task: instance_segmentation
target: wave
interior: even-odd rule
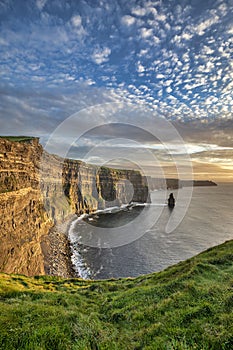
[[[75,227],[77,223],[83,220],[93,221],[99,218],[100,215],[104,215],[113,214],[123,211],[129,211],[136,207],[160,206],[167,206],[167,204],[161,203],[146,203],[132,202],[129,204],[123,204],[120,206],[115,206],[103,209],[99,209],[93,212],[88,214],[86,213],[79,216],[74,219],[71,224],[68,233],[69,240],[71,244],[71,260],[74,266],[75,271],[77,272],[78,276],[84,279],[89,279],[93,277],[93,273],[86,263],[81,254],[80,249],[80,242],[81,236],[80,238],[79,232],[75,231]]]
[[[86,217],[87,217],[87,214],[82,214],[74,220],[72,222],[69,229],[68,233],[68,237],[71,244],[71,260],[75,270],[79,277],[83,279],[90,279],[92,274],[91,270],[90,269],[81,255],[79,251],[79,237],[77,233],[74,231],[76,223],[82,220]]]
[[[132,202],[128,204],[123,204],[120,206],[115,206],[97,210],[89,214],[84,214],[85,216],[84,218],[92,216],[94,216],[97,214],[109,214],[116,213],[122,211],[129,210],[132,208],[142,206],[148,206],[152,204],[150,203],[146,203]]]
[[[68,235],[71,247],[71,260],[75,270],[79,277],[86,279],[90,279],[92,276],[92,271],[87,265],[80,252],[80,238],[79,233],[75,231],[75,227],[77,223],[83,220],[87,219],[88,221],[92,221],[99,218],[99,215],[105,215],[117,213],[121,211],[125,211],[132,210],[133,207],[143,206],[147,206],[149,203],[141,203],[133,202],[129,204],[123,204],[120,206],[115,206],[103,209],[100,209],[88,214],[84,213],[73,220],[69,228]]]

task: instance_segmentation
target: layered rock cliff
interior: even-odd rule
[[[40,274],[44,273],[43,255],[41,249],[40,243],[43,235],[48,233],[53,224],[52,220],[48,216],[44,208],[42,195],[39,188],[39,163],[43,150],[39,143],[39,139],[33,139],[28,142],[12,142],[4,139],[0,139],[0,253],[0,270],[9,273],[22,273],[27,275]]]
[[[180,180],[176,178],[166,178],[168,179],[160,178],[154,178],[149,176],[148,175],[146,179],[150,190],[163,189],[176,189],[184,187],[208,186],[216,186],[218,185],[214,182],[209,180]]]
[[[71,214],[80,214],[84,212],[91,212],[108,206],[119,205],[132,201],[145,202],[149,200],[148,189],[139,171],[110,169],[104,167],[98,168],[76,160],[64,159],[44,152],[37,138],[30,139],[14,142],[0,137],[0,259],[0,270],[9,273],[22,273],[28,275],[43,274],[50,271],[43,253],[50,248],[51,241],[45,239],[55,223],[60,223]],[[42,249],[46,242],[48,248]]]
[[[74,213],[78,215],[85,213],[90,213],[98,209],[102,209],[113,206],[118,206],[132,202],[146,202],[150,201],[150,197],[147,186],[139,171],[113,169],[104,167],[99,167],[85,163],[81,161],[69,159],[64,159],[44,152],[40,166],[40,186],[45,199],[45,207],[51,218],[56,222],[60,222],[68,215]]]

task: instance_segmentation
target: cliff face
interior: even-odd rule
[[[56,222],[63,220],[68,215],[74,213],[79,214],[88,213],[108,207],[129,203],[130,201],[139,202],[149,202],[150,198],[147,185],[145,184],[140,172],[129,170],[121,170],[94,166],[80,161],[68,159],[64,159],[44,153],[43,157],[42,166],[43,170],[41,174],[42,178],[41,185],[42,191],[46,200],[46,209],[52,219]]]
[[[28,275],[45,274],[45,263],[41,245],[54,223],[62,222],[70,214],[80,214],[84,212],[90,212],[110,206],[117,205],[131,201],[148,202],[148,188],[143,182],[141,174],[136,171],[109,169],[104,167],[98,168],[76,160],[64,159],[44,152],[37,138],[24,142],[14,142],[0,138],[0,253],[0,270],[9,273],[22,273]]]
[[[81,162],[65,160],[63,168],[63,188],[67,197],[75,206],[75,212],[79,214],[86,212],[90,212],[112,206],[118,206],[131,202],[129,201],[142,202],[147,202],[149,199],[147,186],[143,184],[141,173],[136,171],[120,170],[103,167],[98,168]]]
[[[205,186],[217,186],[217,184],[212,181],[208,180],[181,180],[174,178],[169,178],[165,179],[159,178],[155,178],[148,176],[147,175],[147,179],[148,185],[150,190],[161,189],[176,189],[184,187],[188,187]]]
[[[12,142],[5,139],[0,138],[0,193],[7,192],[29,187],[34,188],[38,188],[39,175],[39,171],[38,173],[40,158],[43,151],[42,147],[39,143],[39,139],[35,138],[25,142]]]
[[[44,273],[43,257],[40,245],[42,236],[47,233],[52,226],[52,222],[44,209],[42,196],[39,187],[39,162],[42,152],[42,148],[39,144],[38,139],[34,139],[27,143],[21,142],[11,142],[4,139],[0,139],[0,253],[0,270],[9,273],[22,273],[27,275],[40,274]]]
[[[6,193],[0,194],[0,253],[0,270],[9,273],[21,273],[27,275],[44,274],[44,268],[43,257],[40,244],[43,235],[47,233],[52,226],[52,222],[48,217],[44,209],[41,195],[38,190],[37,191],[29,187],[23,189]]]

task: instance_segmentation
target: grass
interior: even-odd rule
[[[31,278],[19,275],[0,274],[0,349],[26,349],[30,350],[49,349],[64,350],[68,349],[117,350],[132,349],[136,350],[143,349],[149,350],[176,349],[184,350],[189,349],[222,349],[229,350],[233,348],[233,240],[211,249],[191,259],[169,268],[162,272],[133,278],[101,281],[86,281],[79,279],[64,279],[56,277],[38,276]]]
[[[20,142],[30,141],[34,139],[36,137],[22,136],[0,136],[0,138],[5,139],[9,141]]]

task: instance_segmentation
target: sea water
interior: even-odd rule
[[[80,237],[84,237],[90,233],[93,224],[105,230],[109,227],[119,227],[133,221],[138,215],[139,218],[144,207],[139,205],[128,209],[124,208],[109,210],[91,217],[82,217],[73,222],[70,229],[70,237],[73,254],[72,259],[78,275],[83,278],[98,279],[102,279],[124,277],[132,277],[157,271],[160,271],[169,266],[191,257],[215,245],[217,245],[233,238],[233,184],[219,184],[218,186],[208,187],[194,187],[190,204],[186,213],[182,221],[172,232],[168,233],[166,229],[167,223],[171,215],[178,218],[180,209],[177,204],[173,211],[169,210],[164,198],[169,195],[169,192],[157,191],[151,193],[151,198],[152,202],[150,206],[154,211],[156,219],[152,227],[141,233],[140,237],[127,244],[117,247],[98,248],[81,243]],[[134,230],[133,225],[129,225],[129,229],[132,229],[131,238],[134,234]],[[177,191],[173,190],[174,196],[177,197]],[[89,220],[90,225],[83,224]]]

